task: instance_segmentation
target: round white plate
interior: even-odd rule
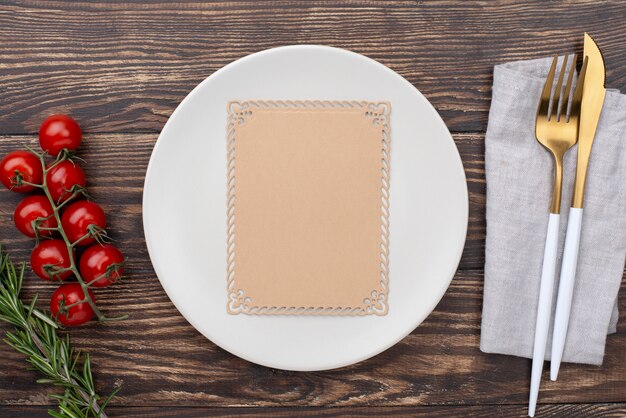
[[[376,61],[345,50],[319,46],[289,46],[259,52],[232,63],[207,78],[184,99],[167,122],[155,146],[147,171],[143,200],[144,231],[151,261],[165,291],[183,316],[200,332],[220,347],[244,359],[270,367],[291,370],[324,370],[349,365],[376,355],[402,339],[420,324],[435,307],[448,287],[458,265],[466,236],[468,216],[468,201],[464,170],[452,137],[436,111],[417,89],[399,75]],[[391,169],[389,313],[385,316],[345,317],[227,315],[226,310],[226,103],[234,99],[383,100],[391,102]]]

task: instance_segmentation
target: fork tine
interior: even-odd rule
[[[577,54],[574,54],[571,66],[565,88],[564,93],[563,99],[563,103],[561,107],[561,112],[556,120],[559,121],[561,116],[566,116],[567,118],[568,112],[568,104],[571,91],[571,88],[576,66]]]
[[[552,85],[556,68],[556,65],[558,61],[558,55],[555,55],[552,64],[548,73],[540,99],[539,107],[537,113],[543,115],[549,116],[548,112],[552,88]]]
[[[583,88],[584,82],[588,61],[588,57],[585,57],[583,63],[578,79],[572,102],[572,112],[576,111],[578,114],[582,99]],[[578,108],[574,109],[575,105]]]
[[[555,89],[554,97],[552,101],[552,108],[551,115],[553,112],[558,122],[561,108],[563,107],[559,107],[559,103],[562,87],[563,80],[567,65],[568,59],[568,55],[565,55],[561,67],[557,83]],[[550,114],[549,118],[550,120],[551,116]]]

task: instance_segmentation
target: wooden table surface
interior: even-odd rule
[[[109,214],[111,233],[129,257],[126,283],[99,293],[105,310],[130,313],[131,319],[121,323],[94,324],[70,331],[75,345],[90,352],[100,392],[124,385],[109,411],[112,416],[194,416],[242,414],[337,416],[342,414],[452,416],[525,416],[531,362],[525,359],[479,352],[485,229],[484,135],[490,101],[493,64],[582,50],[582,31],[589,31],[602,47],[607,65],[607,86],[626,88],[626,2],[612,1],[324,1],[253,1],[175,2],[102,0],[85,2],[59,1],[3,1],[0,7],[0,155],[26,144],[35,144],[38,125],[49,113],[62,112],[74,116],[86,132],[81,155],[85,160],[90,192]],[[327,372],[297,373],[270,369],[246,362],[218,348],[192,328],[169,301],[150,264],[143,236],[141,214],[142,184],[152,148],[169,115],[192,88],[222,66],[253,52],[289,44],[323,44],[350,49],[383,63],[409,80],[433,103],[452,132],[465,166],[470,196],[470,216],[467,242],[459,269],[447,293],[429,318],[409,336],[382,354],[353,366]],[[608,337],[604,366],[565,365],[557,382],[543,381],[538,412],[543,416],[626,415],[626,321],[621,320],[617,334]],[[35,383],[36,374],[26,370],[24,358],[4,345],[0,346],[0,416],[43,416],[49,404],[47,387]],[[19,197],[5,190],[0,193],[0,238],[17,260],[26,260],[33,243],[14,230],[11,213]],[[54,288],[29,275],[26,295],[39,292],[45,301]],[[626,309],[626,292],[622,289],[619,306]]]

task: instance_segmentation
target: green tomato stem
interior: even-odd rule
[[[110,318],[105,316],[98,307],[89,293],[89,286],[82,277],[77,267],[74,249],[75,245],[90,235],[89,233],[72,243],[69,239],[61,223],[60,208],[67,202],[73,199],[75,195],[58,205],[51,196],[47,183],[47,173],[57,165],[68,158],[67,153],[62,152],[50,166],[46,167],[45,161],[43,155],[30,150],[35,155],[40,159],[43,170],[43,180],[41,188],[49,201],[53,210],[54,217],[57,223],[57,228],[50,228],[58,231],[67,247],[70,260],[70,266],[66,268],[73,272],[84,293],[84,300],[78,303],[88,303],[99,321],[124,319],[128,316]],[[48,228],[39,228],[44,229],[48,230]]]
[[[23,180],[21,180],[21,185],[25,185],[34,187],[38,188],[42,188],[43,186],[39,184],[33,183]]]

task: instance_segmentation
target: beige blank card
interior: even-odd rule
[[[229,103],[227,131],[228,164],[227,169],[228,200],[227,215],[227,309],[230,314],[283,315],[385,315],[387,311],[388,267],[390,104],[385,102],[319,101],[243,101]]]

